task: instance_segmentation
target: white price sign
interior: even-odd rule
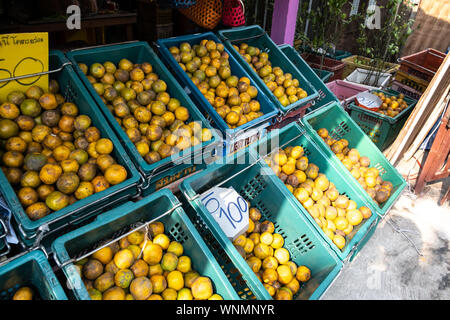
[[[237,193],[233,188],[226,188],[214,187],[203,194],[201,200],[207,209],[211,214],[215,220],[220,226],[230,240],[233,241],[240,235],[245,233],[249,226],[249,208],[247,203],[244,198]]]

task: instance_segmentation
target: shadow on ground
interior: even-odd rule
[[[449,246],[450,234],[450,209],[448,202],[440,208],[437,203],[440,198],[441,183],[435,185],[427,186],[422,195],[417,199],[412,193],[405,192],[399,199],[386,220],[380,222],[373,236],[355,259],[349,265],[345,266],[340,276],[328,290],[322,299],[418,299],[450,299],[450,250]],[[410,241],[395,230],[400,229],[407,235]],[[417,254],[416,248],[422,255]]]

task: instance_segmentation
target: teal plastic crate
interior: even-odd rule
[[[352,53],[349,52],[344,50],[335,50],[335,54],[334,55],[330,55],[330,57],[336,60],[341,60],[348,57],[352,56]]]
[[[372,212],[371,217],[362,221],[358,226],[355,226],[352,232],[346,236],[346,243],[341,251],[325,234],[320,227],[293,194],[291,194],[280,179],[276,179],[277,184],[286,191],[287,196],[293,200],[302,213],[318,231],[341,260],[352,260],[361,249],[363,244],[361,241],[366,238],[367,234],[377,225],[378,221],[377,208],[356,189],[356,183],[347,170],[343,171],[338,165],[339,159],[331,157],[324,153],[314,140],[312,139],[298,123],[292,123],[279,131],[270,133],[256,145],[252,147],[260,157],[263,157],[274,149],[278,147],[284,148],[288,146],[295,146],[299,145],[303,147],[305,154],[308,158],[310,163],[316,164],[319,168],[319,172],[325,174],[330,182],[333,182],[340,194],[344,194],[351,200],[355,201],[358,208],[361,206],[367,206]],[[264,163],[270,171],[271,170],[265,162]]]
[[[185,213],[176,197],[165,188],[137,202],[129,202],[97,217],[96,221],[79,229],[69,233],[57,239],[52,245],[56,261],[60,265],[72,288],[71,292],[76,299],[83,300],[90,300],[89,295],[82,281],[73,264],[73,259],[81,254],[86,254],[99,243],[108,239],[113,240],[129,231],[131,226],[140,222],[161,221],[165,227],[165,232],[173,240],[180,242],[184,248],[184,254],[190,257],[192,261],[192,268],[201,274],[210,278],[214,285],[214,293],[218,293],[226,300],[235,300],[239,298],[207,246],[201,238],[194,226]]]
[[[406,186],[406,182],[396,169],[390,163],[383,154],[352,118],[336,103],[334,103],[317,110],[304,117],[301,121],[308,133],[326,154],[329,159],[334,159],[338,166],[341,172],[345,173],[346,177],[352,181],[354,186],[363,197],[375,207],[380,215],[385,215],[393,205],[403,190]],[[343,138],[348,140],[350,148],[356,148],[362,156],[368,156],[371,162],[370,166],[378,169],[383,180],[390,181],[393,185],[393,189],[390,198],[380,206],[376,204],[343,164],[339,160],[324,141],[320,138],[316,131],[321,128],[326,128],[329,132],[329,134],[337,139]]]
[[[173,45],[178,47],[181,43],[186,42],[192,46],[200,43],[201,40],[206,39],[211,40],[217,43],[221,43],[218,37],[212,32],[205,33],[187,35],[165,39],[161,39],[157,41],[161,58],[170,68],[179,81],[202,109],[208,119],[222,134],[224,145],[222,155],[227,155],[235,152],[245,147],[250,143],[260,138],[265,134],[265,130],[272,122],[279,112],[264,93],[257,82],[254,81],[242,65],[232,55],[229,50],[225,47],[225,51],[229,56],[229,62],[232,74],[240,78],[245,76],[251,80],[251,84],[257,88],[258,92],[256,99],[260,104],[261,110],[264,115],[234,129],[230,129],[228,125],[219,115],[193,82],[183,70],[173,57],[169,50]]]
[[[319,76],[324,83],[328,82],[328,81],[334,74],[335,73],[330,71],[317,69],[316,68],[312,68],[315,73]]]
[[[34,250],[11,261],[7,264],[0,267],[0,300],[12,300],[15,293],[21,286],[30,286],[34,292],[36,299],[43,300],[68,300],[61,285],[53,272],[51,267],[46,257],[42,251],[38,250]]]
[[[403,101],[407,102],[408,107],[396,116],[392,117],[385,115],[359,107],[353,102],[348,105],[352,119],[357,123],[370,138],[381,151],[383,151],[390,146],[397,136],[417,102],[417,100],[405,96]],[[391,89],[386,91],[382,90],[373,90],[369,92],[383,92],[386,96],[391,95],[399,95],[397,91]]]
[[[234,157],[228,157],[224,164],[215,164],[207,169],[183,181],[180,187],[184,197],[184,203],[191,206],[187,212],[196,227],[214,253],[224,271],[241,298],[248,300],[256,299],[265,300],[272,299],[265,288],[208,211],[201,201],[200,195],[215,186],[232,187],[245,199],[250,202],[251,207],[257,207],[261,212],[262,216],[261,221],[268,219],[274,223],[276,232],[281,234],[285,241],[284,247],[290,252],[291,260],[298,265],[306,265],[311,271],[311,279],[303,285],[295,298],[300,299],[319,299],[338,275],[343,265],[338,257],[300,211],[286,188],[275,182],[277,178],[272,171],[247,150],[243,150]]]
[[[262,28],[258,25],[254,25],[222,30],[218,31],[219,36],[226,46],[236,59],[246,70],[252,78],[270,99],[275,106],[284,114],[290,111],[304,106],[309,102],[319,97],[317,90],[311,84],[309,79],[305,77],[279,48]],[[279,101],[269,89],[260,77],[234,48],[233,45],[238,45],[243,42],[251,46],[257,47],[261,50],[268,53],[273,67],[278,66],[286,73],[291,73],[293,78],[299,79],[300,87],[307,92],[308,96],[293,103],[285,107]]]
[[[291,45],[285,44],[278,47],[282,50],[282,51],[288,58],[298,69],[304,76],[306,78],[310,81],[312,86],[317,90],[319,96],[316,100],[312,102],[312,106],[308,108],[307,112],[310,112],[330,102],[335,101],[339,101],[332,91],[324,84],[325,80],[320,78],[315,70],[310,67],[309,65]],[[321,70],[321,72],[328,72],[327,70]],[[330,74],[334,74],[331,71]],[[328,79],[332,76],[330,75]]]
[[[135,146],[121,127],[88,80],[79,67],[77,63],[84,63],[89,66],[96,62],[103,63],[109,60],[117,65],[122,58],[126,58],[135,63],[149,62],[153,66],[153,70],[160,78],[166,82],[170,96],[179,100],[181,105],[187,108],[190,114],[188,121],[197,121],[201,122],[202,127],[212,129],[210,125],[175,79],[146,42],[131,43],[103,46],[71,51],[66,54],[72,62],[78,75],[91,95],[117,135],[144,179],[142,187],[142,195],[147,195],[187,175],[204,168],[206,162],[215,154],[215,147],[222,143],[221,138],[215,131],[211,130],[213,136],[210,141],[191,147],[176,154],[153,164],[148,164],[138,152]]]
[[[7,255],[9,252],[9,245],[7,242],[6,238],[7,232],[7,228],[5,223],[0,217],[0,257]]]
[[[59,83],[61,90],[67,101],[75,103],[79,109],[79,113],[89,115],[92,121],[92,125],[99,129],[102,137],[108,138],[114,143],[114,149],[111,155],[115,158],[117,162],[127,169],[128,176],[126,180],[103,191],[78,201],[75,203],[35,221],[29,219],[16,194],[3,173],[0,171],[0,190],[14,217],[15,224],[18,230],[18,236],[26,246],[32,246],[41,235],[47,236],[61,230],[69,224],[75,224],[97,213],[105,208],[117,205],[137,195],[139,191],[137,187],[140,177],[136,169],[101,113],[96,107],[95,103],[86,91],[70,65],[63,65],[68,62],[60,51],[51,51],[49,57],[50,62],[49,67],[52,71],[64,66],[61,71],[51,74]]]

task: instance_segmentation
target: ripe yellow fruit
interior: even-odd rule
[[[336,227],[337,230],[341,230],[342,231],[346,229],[348,227],[349,223],[345,217],[336,217],[338,218],[334,219],[334,223]]]
[[[350,234],[353,230],[353,225],[349,224],[348,224],[347,228],[342,231],[347,235]]]
[[[336,234],[333,239],[333,243],[337,245],[336,246],[340,249],[344,248],[345,244],[345,238],[343,236],[339,235]]]
[[[287,175],[289,175],[293,174],[296,169],[295,164],[296,163],[292,164],[291,162],[290,162],[286,163],[286,164],[281,167],[283,168],[281,168],[283,172]]]
[[[331,220],[326,219],[327,225],[325,226],[334,232],[336,231],[336,227],[333,221]]]
[[[309,268],[305,266],[300,266],[297,268],[296,279],[301,282],[306,282],[310,279],[311,275],[311,272]]]
[[[333,206],[328,206],[325,211],[325,218],[329,220],[335,220],[338,214],[336,208],[332,207]]]
[[[347,211],[346,217],[348,221],[351,225],[355,226],[361,223],[363,219],[363,215],[362,214],[359,210],[355,209],[356,210],[351,210]]]
[[[363,206],[359,208],[359,210],[362,214],[364,219],[366,219],[370,218],[372,214],[371,210],[367,207],[365,206]]]
[[[281,166],[283,166],[287,161],[287,157],[285,153],[283,152],[277,151],[279,152],[275,152],[275,154],[273,156],[273,162],[278,165]]]
[[[276,233],[274,233],[273,236],[273,240],[271,244],[271,247],[275,249],[278,249],[283,247],[284,243],[284,239],[280,234]]]
[[[332,241],[334,237],[334,232],[330,229],[326,227],[323,227],[322,229],[326,236],[330,238]]]
[[[290,156],[296,160],[300,158],[303,155],[304,151],[302,147],[300,146],[297,146],[293,147],[290,153]]]
[[[261,234],[260,238],[260,242],[265,244],[267,245],[271,245],[273,241],[273,237],[272,233],[268,232],[265,232]]]
[[[287,263],[290,259],[290,255],[288,250],[284,248],[277,248],[274,253],[274,257],[278,260],[279,264],[283,264]]]

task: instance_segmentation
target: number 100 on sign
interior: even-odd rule
[[[227,237],[233,241],[240,235],[245,233],[249,226],[249,208],[247,203],[244,198],[237,193],[233,188],[224,188],[216,187],[203,194],[202,198],[202,202],[213,217],[225,233]]]

